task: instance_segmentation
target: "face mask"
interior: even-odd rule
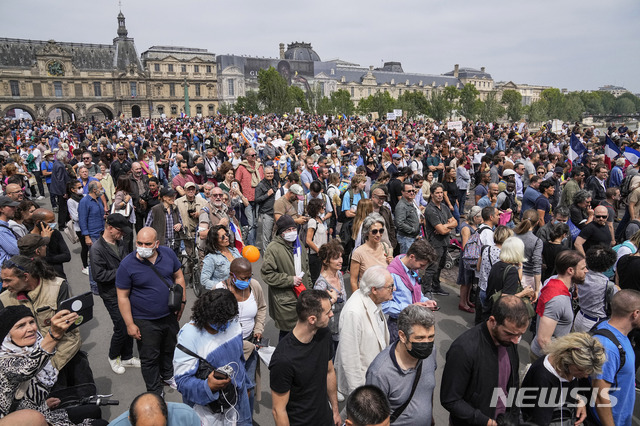
[[[50,223],[48,223],[48,225],[52,230],[56,229],[56,228],[58,224],[54,222]]]
[[[225,332],[229,326],[230,325],[230,321],[222,325],[210,324],[209,324],[211,328],[221,333]]]
[[[251,280],[247,280],[245,281],[236,279],[234,282],[235,287],[239,289],[240,290],[244,290],[249,287],[250,281]]]
[[[77,190],[76,189],[76,194],[81,195],[83,195],[84,192],[82,188],[81,188]]]
[[[289,242],[293,242],[296,240],[297,236],[297,232],[295,231],[290,231],[288,232],[287,232],[282,235],[283,239],[284,239]]]
[[[150,258],[153,254],[153,248],[143,247],[137,247],[137,253],[141,258],[146,259]]]
[[[425,359],[429,357],[433,350],[434,342],[411,342],[411,350],[407,350],[408,354],[417,359]]]

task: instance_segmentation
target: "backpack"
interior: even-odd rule
[[[353,198],[351,197],[350,190],[348,190],[340,194],[340,202],[339,206],[336,206],[336,210],[338,210],[337,215],[337,220],[339,223],[343,223],[348,222],[350,218],[349,219],[346,215],[346,211],[342,210],[343,201],[345,196],[345,194],[349,193],[350,195],[350,200],[351,206],[353,203]]]
[[[630,194],[631,192],[631,181],[633,177],[634,176],[626,176],[622,181],[620,185],[620,191],[621,199],[625,200]]]
[[[621,247],[626,247],[631,250],[631,254],[633,254],[637,252],[637,248],[629,241],[627,240],[622,243],[617,245],[613,247],[613,250],[617,253]],[[608,277],[606,278],[612,279],[615,275],[614,267],[613,266],[603,273],[605,274],[604,275]]]
[[[477,263],[483,248],[480,236],[483,231],[487,229],[492,229],[487,226],[483,226],[483,227],[475,231],[470,237],[465,246],[463,250],[462,257],[463,267],[468,270],[472,270],[476,268]]]
[[[615,335],[611,330],[607,329],[600,329],[596,328],[605,320],[602,320],[593,326],[589,332],[593,336],[599,335],[605,337],[611,341],[618,349],[620,358],[620,364],[616,372],[614,384],[613,384],[612,388],[618,388],[617,376],[619,372],[625,364],[626,360],[626,352],[621,344]]]

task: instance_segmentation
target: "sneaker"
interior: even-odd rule
[[[114,373],[119,374],[124,374],[126,370],[125,369],[121,364],[120,359],[120,357],[117,358],[112,360],[113,359],[108,358],[109,363]]]
[[[177,390],[177,385],[173,376],[168,379],[163,379],[163,381],[165,385],[170,387],[175,390]]]
[[[141,364],[140,359],[136,357],[132,357],[131,359],[125,360],[121,360],[119,364],[123,367],[131,367],[140,368]]]
[[[86,275],[89,275],[89,272],[88,267],[84,267],[86,268],[83,268],[81,272]]]
[[[41,195],[37,197],[36,200],[41,200],[45,198],[45,197]]]
[[[433,294],[438,295],[444,296],[448,296],[450,293],[442,289],[443,288],[439,286],[437,287],[433,287],[432,292]]]

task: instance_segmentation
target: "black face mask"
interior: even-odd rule
[[[408,354],[417,359],[424,359],[428,358],[431,354],[433,350],[434,342],[411,342],[411,350],[407,349]]]

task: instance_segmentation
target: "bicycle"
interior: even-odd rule
[[[192,242],[194,247],[192,256],[190,256],[184,251],[178,249],[178,258],[182,266],[183,273],[185,277],[185,282],[188,287],[192,288],[196,297],[199,297],[204,291],[204,287],[201,285],[200,278],[199,251],[197,241],[195,237],[185,237],[178,237],[173,239],[174,244],[179,246],[181,242],[185,242],[189,241]]]

